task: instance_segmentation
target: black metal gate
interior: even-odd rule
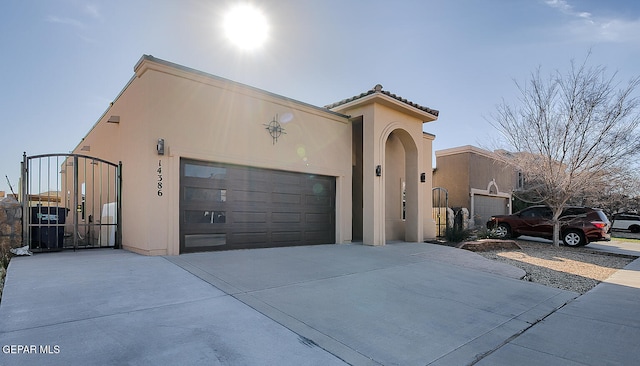
[[[23,239],[33,252],[52,251],[68,249],[107,247],[120,248],[122,240],[121,227],[121,177],[122,163],[116,164],[98,158],[76,154],[49,154],[29,156],[23,156],[20,190],[20,197],[23,207]]]
[[[436,223],[436,236],[441,237],[445,236],[446,230],[448,227],[447,213],[448,211],[448,192],[445,188],[439,187],[434,187],[432,190],[433,218]]]

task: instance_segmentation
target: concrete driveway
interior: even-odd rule
[[[601,332],[594,332],[596,325],[626,323],[610,329],[617,343],[622,335],[638,340],[640,327],[633,317],[638,297],[638,278],[636,264],[617,282],[615,289],[594,290],[574,301],[578,294],[518,280],[524,274],[516,268],[493,262],[467,251],[430,244],[396,243],[381,247],[354,245],[330,245],[188,254],[174,257],[146,257],[119,250],[98,250],[44,254],[12,260],[0,309],[0,364],[85,364],[320,365],[374,365],[559,364],[606,364],[596,350],[610,347],[605,338],[596,349],[590,336],[607,337]],[[548,333],[566,336],[568,332],[575,334],[582,347],[589,347],[592,363],[580,361],[560,346],[541,349],[556,341]],[[38,352],[17,352],[18,345],[34,346]],[[609,311],[618,314],[610,321],[605,320]],[[635,351],[633,347],[628,342],[617,345]],[[593,313],[603,318],[589,323]],[[577,322],[572,305],[581,312]],[[630,360],[628,353],[616,360]],[[557,326],[548,321],[555,315]],[[620,307],[614,311],[607,303]],[[620,299],[612,303],[612,294]]]

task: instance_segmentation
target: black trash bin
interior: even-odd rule
[[[30,245],[31,249],[45,249],[54,250],[63,248],[64,240],[64,227],[66,215],[68,210],[63,207],[55,207],[37,206],[30,208],[31,240]]]

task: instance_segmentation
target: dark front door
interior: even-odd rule
[[[181,253],[201,251],[321,244],[335,243],[335,178],[331,177],[189,160],[182,159],[181,164],[180,211],[180,243]]]

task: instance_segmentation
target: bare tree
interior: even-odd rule
[[[571,201],[597,189],[606,189],[611,178],[629,170],[629,165],[640,153],[639,113],[640,99],[635,93],[640,83],[640,78],[634,78],[624,85],[616,81],[617,73],[607,77],[606,67],[601,66],[591,67],[587,65],[588,55],[582,64],[571,61],[569,72],[556,71],[547,78],[542,77],[540,68],[531,74],[531,79],[524,85],[515,82],[519,92],[518,105],[512,106],[503,100],[490,122],[504,136],[513,163],[523,173],[525,181],[529,182],[528,193],[550,207],[553,213],[553,239],[555,247],[559,245],[560,216],[564,209]]]
[[[591,185],[576,199],[572,202],[582,205],[602,208],[608,216],[621,212],[637,212],[640,208],[640,177],[637,171],[614,171],[608,174],[607,178],[602,185]]]

